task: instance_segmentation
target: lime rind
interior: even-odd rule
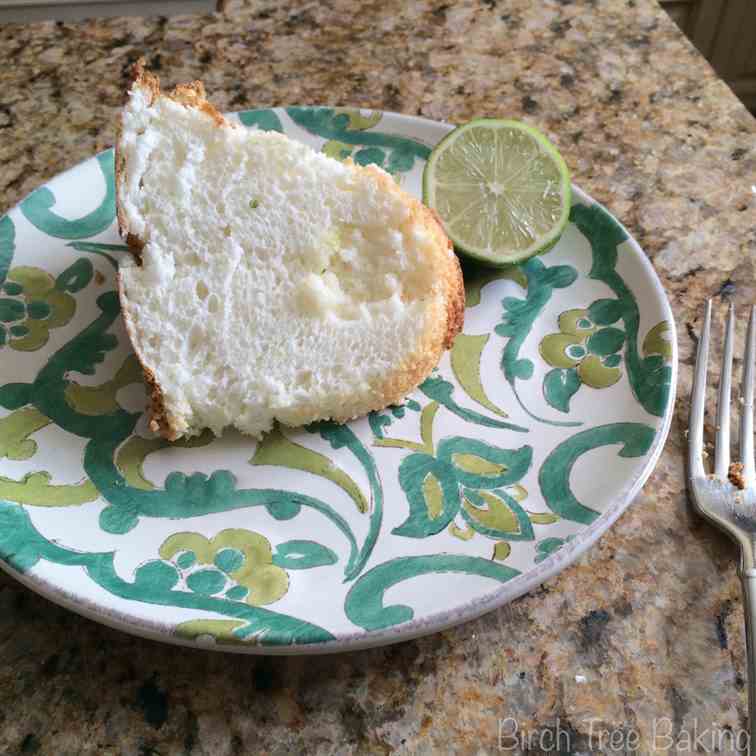
[[[452,131],[437,144],[426,163],[423,178],[423,202],[439,213],[449,236],[460,253],[491,265],[510,265],[546,251],[555,245],[567,225],[571,202],[571,185],[569,171],[561,155],[551,142],[537,129],[518,121],[491,119],[476,119]],[[508,131],[511,139],[513,134],[521,134],[542,153],[548,157],[558,176],[558,194],[560,201],[558,217],[548,222],[548,227],[534,235],[533,242],[524,248],[513,245],[494,249],[481,247],[469,242],[469,235],[454,228],[454,223],[467,222],[468,228],[462,231],[474,230],[474,224],[485,222],[487,218],[480,213],[474,201],[470,203],[451,220],[444,217],[447,207],[440,207],[436,193],[437,185],[437,169],[440,159],[451,154],[450,149],[465,137],[466,133],[477,128],[479,135],[491,128],[493,134]],[[478,162],[482,165],[466,165],[461,169],[470,171],[464,178],[476,174],[481,180],[486,167],[482,163],[502,159],[500,154],[489,155],[487,150],[497,150],[494,138],[494,147],[474,150],[470,154],[472,162]],[[513,226],[517,225],[516,209],[504,198],[495,202],[497,208],[504,204],[509,210],[506,220]],[[485,191],[481,185],[480,189],[467,189],[465,199],[476,198],[481,206],[485,201]],[[489,217],[487,222],[499,222],[496,218],[492,221]],[[453,158],[448,158],[447,162],[455,163]],[[470,181],[461,183],[469,187]]]

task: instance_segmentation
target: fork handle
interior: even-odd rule
[[[747,676],[749,711],[749,756],[756,756],[756,742],[754,742],[754,727],[756,723],[756,640],[754,636],[756,629],[756,569],[752,568],[741,569],[741,577],[743,592],[747,653]]]

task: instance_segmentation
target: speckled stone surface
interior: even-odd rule
[[[756,300],[756,123],[653,0],[526,0],[282,3],[265,0],[242,5],[231,2],[223,15],[4,26],[0,38],[0,212],[57,173],[111,144],[128,65],[143,53],[169,84],[201,76],[220,109],[304,103],[382,108],[458,122],[480,114],[523,118],[549,132],[574,172],[575,180],[622,219],[648,252],[669,293],[679,328],[681,366],[676,418],[661,463],[635,504],[579,563],[506,608],[452,631],[384,649],[320,658],[246,658],[180,649],[129,637],[59,609],[3,575],[0,579],[0,753],[72,754],[494,753],[515,743],[505,736],[512,721],[535,736],[510,752],[589,752],[663,752],[673,739],[686,753],[686,739],[714,727],[739,729],[745,722],[743,622],[733,547],[691,513],[683,488],[683,438],[697,318],[705,296],[715,296],[718,322],[727,298],[742,306]]]

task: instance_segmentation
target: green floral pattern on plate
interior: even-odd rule
[[[48,597],[100,614],[121,627],[187,643],[224,645],[231,650],[297,652],[316,646],[332,650],[387,642],[446,626],[510,599],[569,561],[616,516],[649,472],[666,430],[676,357],[669,307],[640,250],[607,212],[577,191],[568,232],[549,254],[504,271],[465,265],[467,325],[442,363],[405,402],[342,426],[326,422],[300,429],[278,427],[259,442],[231,433],[168,444],[147,431],[140,371],[121,328],[114,276],[119,258],[128,252],[116,234],[112,153],[108,150],[36,191],[0,221],[0,559]],[[358,109],[292,107],[240,112],[243,126],[289,134],[338,159],[379,165],[415,194],[430,147],[448,131],[442,124]]]

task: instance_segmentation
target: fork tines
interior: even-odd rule
[[[692,476],[703,476],[707,475],[704,465],[704,423],[707,369],[710,341],[712,302],[707,299],[703,325],[699,340],[691,399],[689,437],[689,469]],[[740,429],[739,435],[740,445],[739,457],[742,468],[737,477],[744,488],[756,484],[756,470],[754,466],[753,417],[754,409],[754,377],[756,358],[756,306],[751,308],[746,341],[742,386]],[[735,308],[730,304],[724,335],[723,358],[720,376],[716,421],[714,477],[726,481],[730,472],[730,424]]]

